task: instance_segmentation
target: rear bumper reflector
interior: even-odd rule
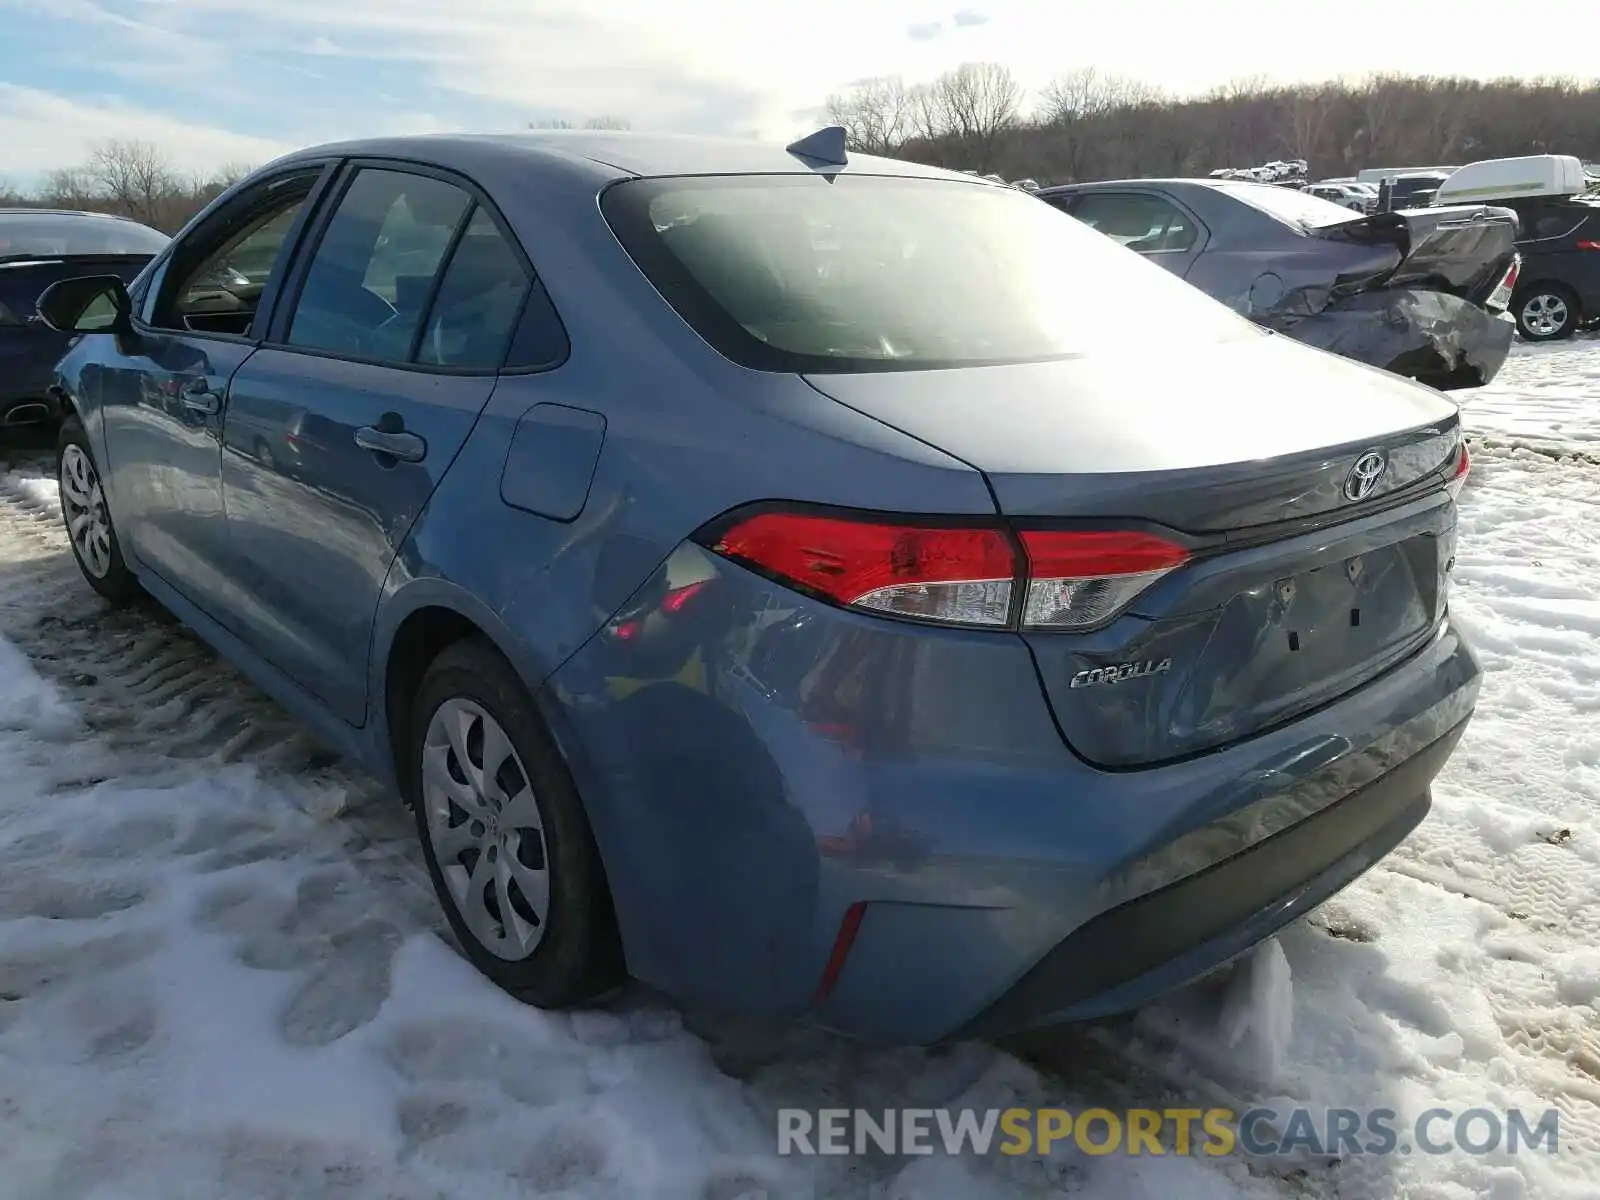
[[[867,904],[859,901],[852,904],[845,912],[832,950],[812,999],[812,1007],[820,1007],[833,991],[858,934]]]

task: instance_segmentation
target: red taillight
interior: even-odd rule
[[[1584,239],[1576,241],[1576,248],[1583,250],[1600,250],[1600,241],[1589,239]]]
[[[1018,621],[1026,628],[1083,629],[1102,624],[1122,611],[1139,593],[1189,559],[1184,547],[1153,534],[1123,531],[1025,531],[1016,537],[998,526],[945,527],[773,511],[740,521],[713,542],[715,551],[844,606],[924,621],[994,627]],[[1020,595],[1020,613],[1013,617],[1014,600]]]
[[[1459,443],[1456,463],[1450,479],[1447,484],[1447,489],[1453,498],[1458,497],[1463,489],[1470,470],[1470,457],[1467,444],[1464,440]]]
[[[1028,581],[1022,623],[1032,627],[1081,628],[1097,625],[1116,613],[1163,576],[1187,561],[1188,553],[1183,547],[1152,534],[1115,531],[1027,531],[1020,534],[1028,559]]]
[[[1004,626],[1009,615],[1016,563],[1012,544],[1002,531],[992,528],[946,528],[873,522],[805,514],[772,512],[756,515],[735,525],[715,542],[716,551],[846,606],[947,623]]]

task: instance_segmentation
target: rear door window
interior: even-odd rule
[[[530,282],[527,272],[486,209],[476,209],[446,268],[414,361],[429,365],[486,369],[502,365],[512,333],[523,308]]]
[[[287,345],[373,361],[399,363],[410,361],[447,256],[468,219],[474,202],[464,190],[434,177],[378,168],[360,169],[344,193],[312,257],[288,330]]]
[[[1539,203],[1518,212],[1522,220],[1522,237],[1527,240],[1540,240],[1565,237],[1574,233],[1583,222],[1587,214],[1563,204]]]
[[[1146,193],[1097,192],[1084,195],[1072,212],[1077,219],[1131,249],[1143,253],[1185,251],[1193,246],[1199,235],[1194,223],[1176,204],[1164,198]]]

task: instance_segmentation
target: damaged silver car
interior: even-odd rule
[[[1506,313],[1520,265],[1515,246],[1519,220],[1511,209],[1468,205],[1354,215],[1345,207],[1292,189],[1234,180],[1129,180],[1050,187],[1037,196],[1163,266],[1254,321],[1305,343],[1447,390],[1480,386],[1494,379],[1509,353],[1515,325]],[[1127,314],[1159,326],[1160,313]]]

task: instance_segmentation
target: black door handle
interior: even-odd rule
[[[426,454],[426,442],[418,435],[401,430],[387,430],[372,426],[363,426],[355,430],[354,438],[358,447],[402,461],[413,463],[423,460]]]

